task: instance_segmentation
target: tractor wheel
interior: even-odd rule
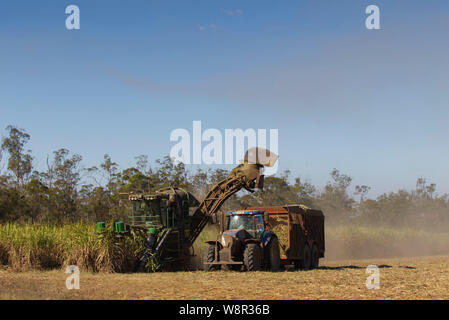
[[[213,245],[208,245],[204,250],[203,258],[203,262],[213,262],[215,259],[215,246]],[[220,266],[218,265],[216,265],[204,264],[204,270],[207,271],[211,271],[218,270]]]
[[[246,247],[244,251],[244,264],[246,268],[247,271],[257,271],[261,270],[261,249],[259,245],[257,244],[251,243],[246,246]]]
[[[310,269],[311,261],[311,251],[309,245],[306,243],[304,246],[303,252],[302,259],[298,261],[298,267],[301,269],[308,270]]]
[[[267,253],[268,253],[267,261],[270,269],[271,271],[275,272],[279,271],[280,267],[280,254],[279,241],[275,236],[271,241],[269,245]]]
[[[319,265],[319,253],[318,248],[315,243],[312,247],[311,256],[311,261],[310,268],[313,269],[317,269]]]

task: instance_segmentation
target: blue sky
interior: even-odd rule
[[[36,158],[36,167],[43,166],[47,155],[62,146],[83,156],[85,167],[98,164],[107,152],[122,168],[133,165],[135,155],[148,154],[152,161],[169,154],[172,144],[169,140],[170,132],[177,128],[192,129],[192,120],[201,120],[203,128],[256,128],[279,128],[279,166],[321,187],[328,181],[330,171],[335,167],[354,178],[354,184],[371,185],[370,197],[401,188],[413,189],[417,177],[424,176],[430,182],[435,182],[439,193],[449,193],[449,107],[449,41],[449,1],[352,0],[338,1],[98,1],[19,1],[0,2],[0,134],[5,135],[5,127],[10,123],[25,129],[33,136],[29,146]],[[81,13],[81,30],[68,31],[65,27],[65,7],[71,4],[79,5]],[[381,15],[381,30],[366,30],[365,25],[365,7],[371,4],[379,5]]]

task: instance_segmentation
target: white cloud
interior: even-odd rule
[[[199,25],[198,27],[199,31],[212,30],[217,30],[222,29],[221,27],[215,24],[210,24],[207,26]]]
[[[231,10],[221,9],[222,12],[229,16],[234,16],[243,14],[243,11],[241,9]]]

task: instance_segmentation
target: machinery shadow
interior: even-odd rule
[[[325,270],[337,270],[354,269],[365,269],[366,267],[352,265],[349,265],[345,266],[335,266],[337,267],[322,266],[318,267],[318,269]],[[392,266],[388,265],[379,265],[378,268],[392,268]]]

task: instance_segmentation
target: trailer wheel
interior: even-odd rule
[[[280,254],[279,241],[275,236],[271,241],[269,245],[268,252],[268,263],[271,271],[275,272],[279,271],[280,267]]]
[[[259,245],[258,244],[250,243],[245,247],[244,254],[244,264],[248,272],[249,271],[257,271],[261,270],[261,249]]]
[[[319,253],[318,248],[315,243],[312,248],[311,260],[311,264],[310,268],[313,269],[317,269],[319,265]]]
[[[215,259],[215,246],[213,245],[208,245],[204,250],[203,258],[203,262],[213,262]],[[209,271],[218,270],[220,266],[218,265],[216,265],[204,264],[204,269],[205,271]]]
[[[306,243],[304,246],[303,252],[302,259],[295,263],[295,266],[299,267],[301,269],[307,270],[310,268],[311,264],[311,251],[309,245]]]

